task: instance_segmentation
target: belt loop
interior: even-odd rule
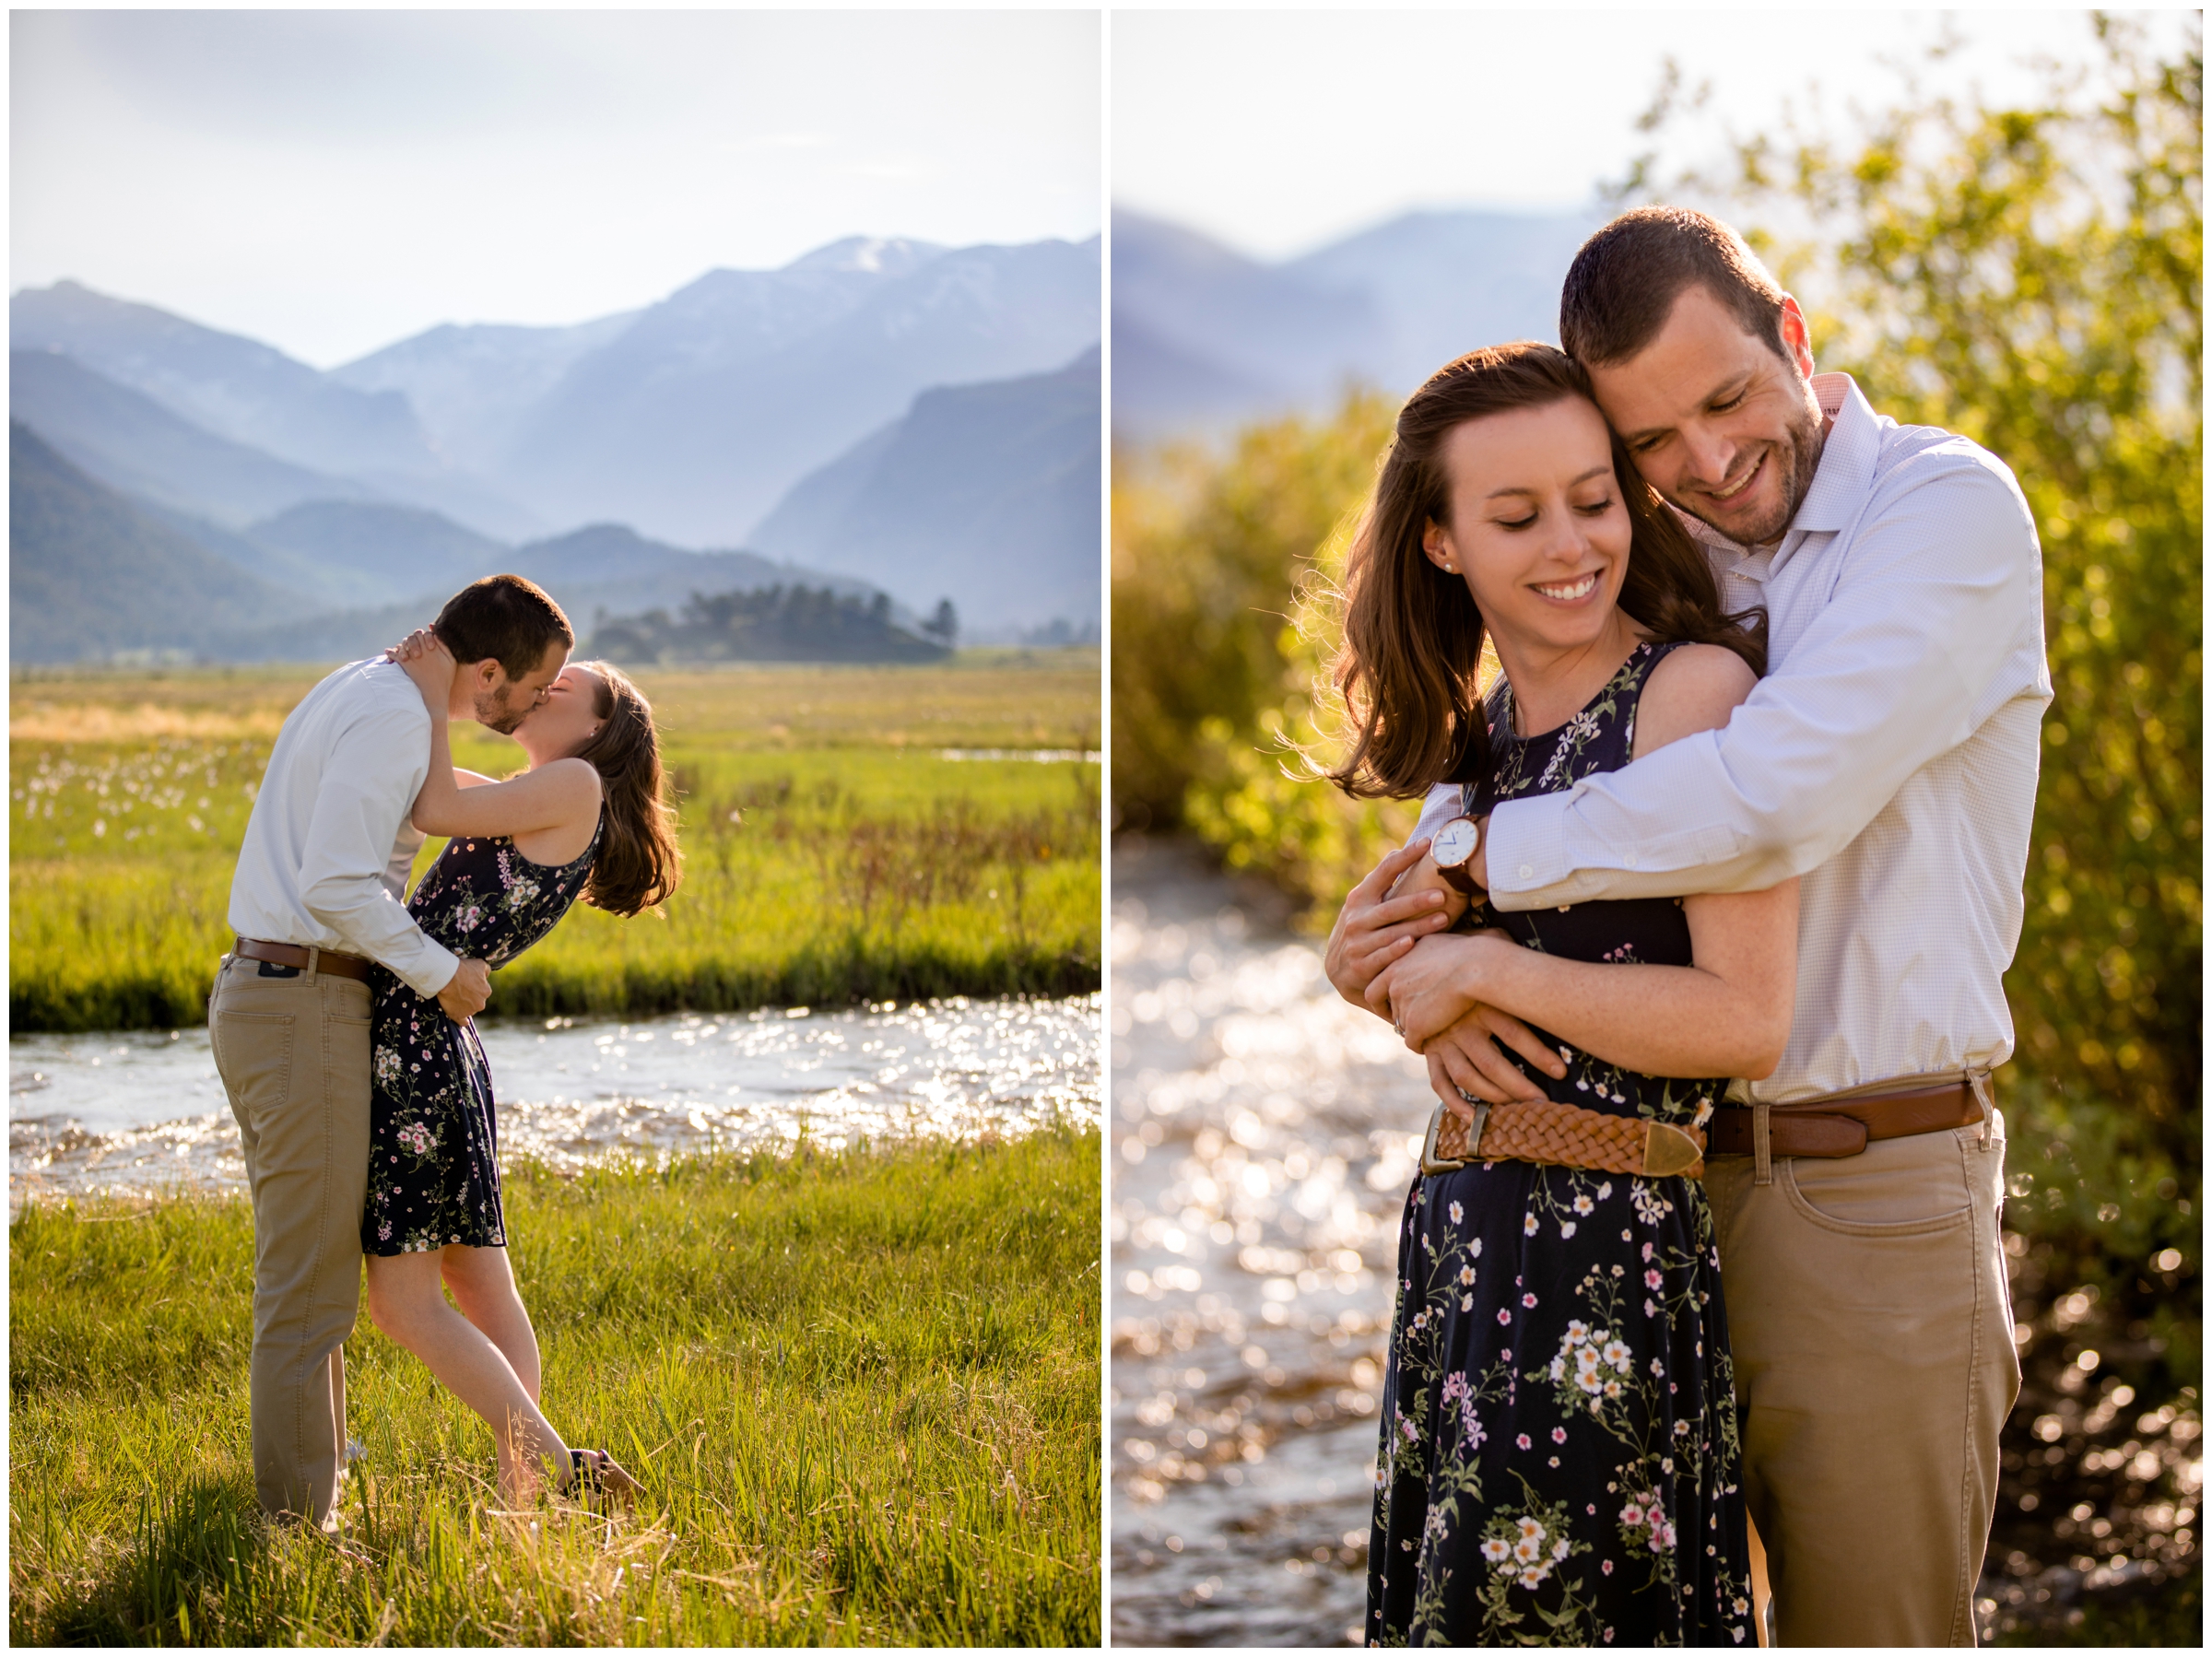
[[[315,946],[306,946],[309,958],[305,972],[305,981],[311,984],[316,981],[319,964],[320,951]]]
[[[1771,1107],[1766,1101],[1754,1101],[1752,1105],[1752,1125],[1755,1176],[1755,1185],[1767,1186],[1772,1183],[1770,1111]]]
[[[1992,1079],[1988,1071],[1977,1068],[1968,1070],[1968,1080],[1974,1097],[1981,1106],[1981,1123],[1977,1148],[1983,1150],[1989,1149],[1994,1123],[1994,1110]]]

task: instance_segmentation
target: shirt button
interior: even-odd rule
[[[1632,870],[1638,866],[1638,860],[1635,853],[1630,852],[1625,855],[1625,866]]]
[[[1532,865],[1524,864],[1519,866],[1518,874],[1520,877],[1524,879],[1533,878],[1534,871]]]

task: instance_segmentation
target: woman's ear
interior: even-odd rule
[[[1450,546],[1449,536],[1441,525],[1430,521],[1425,525],[1422,535],[1422,550],[1433,564],[1447,572],[1457,573],[1456,561]]]

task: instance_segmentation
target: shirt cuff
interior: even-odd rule
[[[425,935],[418,952],[404,966],[387,962],[397,977],[424,998],[432,998],[451,981],[457,970],[460,958]]]
[[[1485,859],[1490,901],[1502,911],[1522,911],[1576,900],[1579,895],[1560,896],[1559,891],[1573,871],[1566,849],[1568,794],[1563,792],[1506,802],[1493,808],[1488,822]]]

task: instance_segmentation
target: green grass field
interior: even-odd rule
[[[947,665],[906,668],[748,667],[644,675],[681,803],[687,882],[663,912],[623,923],[579,906],[550,938],[495,980],[492,1014],[619,1015],[968,994],[1083,993],[1100,985],[1100,771],[1096,763],[941,758],[944,750],[1096,749],[1100,731],[1097,652],[972,652]],[[231,869],[262,769],[284,714],[321,675],[304,668],[19,672],[11,682],[11,1022],[17,1031],[171,1028],[201,1020],[214,966],[230,935],[225,922]],[[515,745],[466,725],[455,727],[459,763],[500,775],[523,762]]]
[[[362,1440],[338,1544],[265,1525],[253,1509],[247,1419],[252,1215],[241,1199],[27,1206],[10,1227],[10,1635],[13,1644],[424,1644],[1094,1643],[1100,1639],[1099,1135],[1062,1128],[1007,1143],[606,1169],[570,1181],[522,1168],[506,1180],[514,1266],[544,1347],[546,1410],[571,1442],[607,1447],[644,1479],[650,1496],[634,1515],[603,1518],[557,1499],[510,1516],[492,1497],[490,1434],[363,1317],[347,1346],[350,1430]]]

